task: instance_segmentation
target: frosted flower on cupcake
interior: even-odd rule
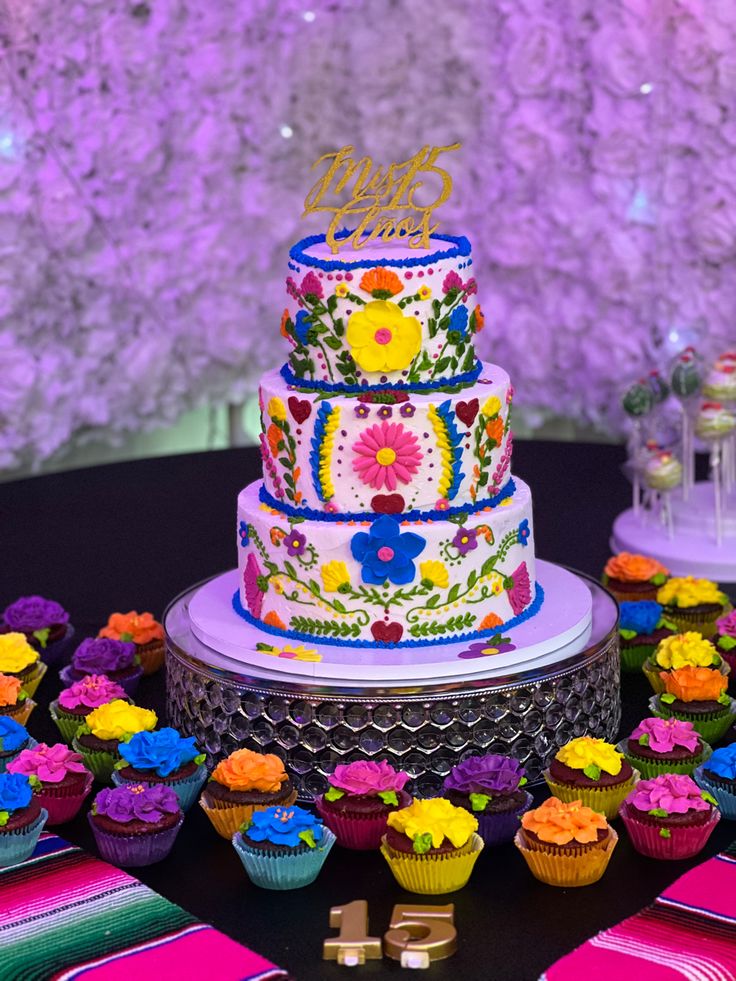
[[[624,601],[620,603],[619,632],[625,637],[632,637],[638,635],[650,635],[659,628],[667,625],[663,620],[661,603],[645,600],[633,602]]]
[[[600,832],[608,830],[608,823],[604,815],[584,805],[579,801],[564,802],[554,797],[550,797],[537,808],[527,812],[520,818],[523,829],[535,835],[540,841],[556,845],[566,845],[572,842],[588,844],[599,840]]]
[[[74,683],[60,693],[58,699],[59,706],[65,710],[74,712],[84,708],[91,710],[114,700],[126,699],[126,691],[118,684],[103,674],[91,674]]]
[[[736,742],[729,745],[715,750],[705,764],[706,775],[709,774],[715,775],[729,781],[736,781]]]
[[[604,570],[605,575],[608,579],[623,582],[650,582],[656,584],[663,583],[669,573],[668,569],[655,559],[642,555],[623,552],[608,560]]]
[[[388,826],[401,833],[411,840],[414,852],[421,855],[433,848],[440,848],[444,840],[448,839],[456,849],[465,845],[478,828],[478,820],[464,809],[453,805],[443,797],[424,800],[415,800],[410,806],[390,813],[388,817]]]
[[[42,648],[46,648],[51,633],[63,635],[69,621],[69,614],[58,602],[35,595],[20,598],[6,608],[2,615],[2,621],[9,630],[23,633],[36,639]]]
[[[139,784],[127,784],[111,789],[103,789],[96,795],[92,809],[92,813],[119,823],[127,823],[138,821],[154,824],[179,811],[179,800],[175,792],[165,785],[159,784],[149,787]]]
[[[696,632],[691,631],[664,638],[657,646],[654,656],[654,661],[658,666],[667,670],[678,669],[688,666],[701,667],[717,666],[722,662],[714,645]]]
[[[524,769],[517,760],[500,755],[490,754],[485,756],[471,757],[455,766],[444,782],[444,789],[470,795],[480,795],[491,797],[497,794],[512,794],[527,782]]]
[[[282,760],[274,754],[261,754],[245,749],[234,752],[218,764],[212,774],[211,779],[235,791],[256,791],[266,793],[277,793],[288,779]]]
[[[137,770],[152,771],[162,777],[167,777],[191,762],[201,763],[204,758],[197,747],[195,737],[182,737],[174,728],[166,727],[156,731],[141,731],[134,734],[127,743],[123,743],[119,748],[122,766],[130,766]]]
[[[666,693],[659,698],[666,704],[678,700],[685,702],[704,701],[721,701],[726,705],[730,705],[730,698],[725,694],[728,682],[727,677],[717,670],[708,668],[689,665],[669,672],[661,672],[660,676],[664,682]]]
[[[722,636],[733,638],[736,642],[736,610],[733,610],[727,615],[717,620],[716,625],[718,633]]]
[[[39,654],[28,642],[24,633],[18,632],[11,632],[0,635],[0,672],[12,675],[21,674],[39,661]]]
[[[684,814],[690,811],[711,811],[710,795],[703,796],[703,792],[690,776],[675,774],[664,774],[650,780],[640,780],[625,802],[640,811],[656,816],[663,817],[673,814]]]
[[[7,764],[7,772],[22,774],[30,778],[34,778],[44,784],[59,784],[71,773],[87,774],[88,770],[84,765],[82,756],[70,750],[65,745],[58,743],[50,746],[44,743],[39,743],[34,747],[22,750],[15,759]]]
[[[72,656],[72,666],[75,672],[87,675],[106,674],[123,671],[134,665],[135,661],[135,644],[131,642],[108,638],[87,638],[81,643]]]
[[[614,776],[619,774],[622,768],[623,754],[617,751],[615,746],[598,738],[586,736],[573,739],[559,750],[554,759],[571,768],[580,770],[592,779],[597,781],[602,771]]]
[[[136,732],[153,729],[157,723],[157,714],[153,711],[134,706],[122,700],[114,700],[95,709],[85,717],[85,726],[93,736],[104,741],[115,740],[119,742],[126,742]]]
[[[32,786],[27,776],[17,773],[1,773],[0,778],[0,827],[6,825],[11,814],[26,807],[31,803],[33,792]]]
[[[260,811],[255,811],[241,827],[241,832],[254,842],[265,842],[288,848],[294,848],[304,845],[314,849],[322,840],[324,832],[322,820],[298,806],[273,806]]]
[[[402,772],[398,772],[386,761],[377,762],[371,761],[357,761],[352,763],[338,765],[329,778],[330,787],[325,796],[328,801],[338,799],[346,794],[355,795],[378,796],[386,803],[396,804],[398,800],[397,794],[404,788],[409,779],[409,774]]]
[[[19,679],[11,675],[0,674],[0,707],[12,707],[25,700],[26,696]]]
[[[25,727],[8,716],[0,715],[0,753],[6,754],[14,752],[20,749],[26,745],[30,737]]]
[[[673,718],[663,719],[656,717],[650,717],[643,720],[633,731],[630,738],[637,741],[643,746],[648,746],[653,752],[664,754],[669,753],[678,748],[684,748],[693,753],[697,752],[700,746],[700,738],[690,722]]]
[[[722,605],[726,599],[724,595],[719,589],[716,583],[705,579],[691,577],[671,578],[658,590],[657,601],[665,606],[684,608],[696,607],[705,604],[715,604]]]
[[[164,634],[162,625],[154,619],[153,615],[149,612],[138,613],[137,611],[131,611],[127,613],[114,613],[109,617],[107,625],[99,631],[99,637],[132,642],[137,645],[145,645],[154,640],[163,640]]]

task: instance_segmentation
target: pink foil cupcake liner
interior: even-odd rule
[[[165,859],[171,851],[183,821],[183,814],[173,828],[146,834],[134,835],[124,835],[112,834],[96,826],[91,814],[87,814],[88,820],[92,829],[100,855],[106,861],[118,866],[129,867],[137,867],[150,865]]]
[[[388,812],[371,815],[349,814],[342,812],[337,812],[323,805],[323,798],[319,797],[315,802],[316,810],[328,828],[334,833],[338,845],[352,850],[378,850],[381,845],[381,840],[387,829]]]
[[[659,833],[663,826],[638,819],[634,808],[627,804],[622,808],[620,813],[634,848],[643,855],[660,860],[676,860],[689,858],[696,855],[703,849],[721,817],[720,812],[714,808],[709,821],[699,825],[667,827],[670,832],[669,837],[664,837]]]
[[[48,787],[35,791],[34,795],[48,812],[47,825],[51,826],[65,823],[75,818],[89,793],[92,786],[93,777],[91,773],[86,776],[83,790],[72,794],[57,791],[52,787]]]

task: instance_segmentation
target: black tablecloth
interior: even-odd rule
[[[242,486],[261,472],[256,450],[234,450],[117,464],[0,485],[0,605],[32,592],[58,599],[71,611],[79,639],[96,632],[113,610],[148,609],[160,615],[170,599],[193,583],[235,565],[235,498]],[[380,855],[349,853],[335,847],[315,885],[292,893],[270,893],[251,886],[231,845],[217,836],[195,804],[168,859],[136,874],[160,893],[306,980],[344,977],[347,969],[321,961],[321,942],[329,934],[328,907],[360,898],[369,899],[371,933],[384,933],[393,904],[413,899],[398,888]],[[432,966],[430,977],[522,981],[536,979],[546,966],[590,935],[637,911],[694,862],[658,863],[635,854],[624,832],[603,881],[582,890],[557,890],[534,881],[513,845],[484,850],[468,886],[452,898],[461,948],[452,959]],[[537,554],[597,576],[608,555],[608,539],[614,515],[627,506],[630,492],[619,470],[624,457],[621,447],[520,441],[515,448],[514,469],[534,490]],[[46,709],[61,687],[55,672],[49,672],[36,695],[39,704],[28,725],[36,739],[54,742],[59,738]],[[629,732],[645,713],[648,687],[643,678],[624,676],[622,731]],[[164,713],[164,683],[161,675],[142,681],[136,701]],[[59,830],[71,841],[95,850],[84,816]],[[700,861],[736,838],[736,826],[722,820]],[[360,977],[376,979],[402,970],[386,959],[357,968]]]

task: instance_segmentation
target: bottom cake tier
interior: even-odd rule
[[[490,636],[519,624],[538,611],[542,598],[536,591],[531,492],[526,484],[516,478],[502,491],[495,506],[448,519],[437,516],[421,521],[401,521],[400,516],[382,515],[366,522],[293,518],[262,502],[260,481],[245,488],[238,497],[239,592],[234,604],[242,618],[275,635],[330,643],[367,644],[372,647],[413,646],[444,643],[469,637]]]

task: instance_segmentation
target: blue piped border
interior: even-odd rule
[[[332,513],[318,511],[309,507],[299,508],[273,498],[262,483],[259,492],[259,498],[262,503],[287,516],[323,522],[344,522],[351,521],[372,522],[385,515],[372,512],[354,512]],[[460,514],[470,514],[490,508],[495,508],[504,500],[512,496],[516,490],[515,482],[511,477],[501,490],[493,497],[470,504],[460,505],[443,510],[432,510],[424,511],[417,509],[392,515],[399,522],[420,520],[424,521],[447,520],[452,516]]]
[[[476,358],[475,366],[469,371],[449,378],[444,378],[429,382],[415,382],[410,385],[401,381],[386,382],[374,385],[350,385],[342,383],[333,383],[296,377],[286,363],[281,367],[280,373],[285,382],[299,390],[307,392],[319,391],[331,393],[361,394],[365,392],[378,391],[404,390],[416,392],[441,390],[449,385],[453,387],[471,384],[477,380],[481,373],[483,366],[480,360]]]
[[[358,268],[386,267],[409,268],[429,265],[450,258],[471,256],[471,243],[466,237],[440,234],[433,235],[431,239],[452,243],[450,248],[433,252],[425,256],[392,260],[388,257],[372,260],[357,259],[351,262],[338,259],[323,259],[305,254],[307,248],[326,242],[326,235],[319,234],[304,238],[291,247],[289,254],[290,259],[305,266],[317,268],[327,272],[331,272]],[[346,238],[354,231],[347,229],[336,234],[336,238]]]
[[[321,645],[383,649],[423,648],[433,646],[443,646],[493,636],[515,628],[538,613],[544,601],[544,592],[540,583],[535,581],[535,598],[524,612],[504,623],[483,631],[476,631],[448,638],[439,638],[428,640],[412,640],[404,642],[380,644],[374,641],[319,638],[299,631],[281,630],[254,618],[242,607],[238,590],[234,593],[232,603],[235,613],[251,625],[266,633],[279,637],[299,640]]]

